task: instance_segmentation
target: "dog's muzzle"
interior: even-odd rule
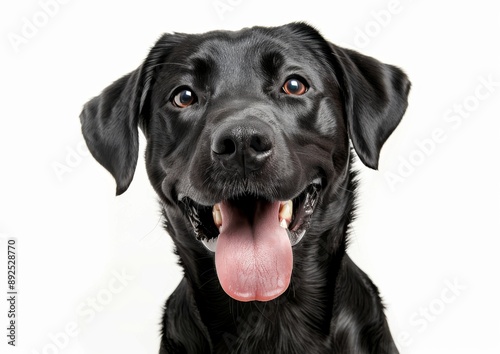
[[[299,243],[307,231],[321,190],[322,180],[316,176],[306,185],[303,181],[296,186],[297,181],[292,178],[282,187],[278,184],[273,185],[274,192],[278,195],[287,195],[288,200],[279,200],[264,187],[275,182],[280,172],[278,161],[282,164],[284,149],[269,123],[251,115],[247,115],[243,118],[227,119],[215,128],[210,137],[210,156],[214,165],[210,178],[217,181],[221,191],[216,198],[210,198],[214,203],[210,205],[202,204],[181,193],[179,197],[196,236],[214,256],[216,269],[221,286],[228,295],[239,301],[268,301],[276,298],[288,289],[293,267],[293,254],[292,247]],[[232,183],[237,188],[227,189],[227,183]],[[288,192],[283,193],[289,186],[294,186]]]

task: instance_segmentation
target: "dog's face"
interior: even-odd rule
[[[288,288],[294,265],[294,250],[331,229],[335,220],[327,215],[334,212],[337,195],[348,179],[350,159],[349,136],[358,155],[367,166],[376,168],[381,147],[398,124],[406,108],[409,82],[399,69],[328,43],[312,28],[303,24],[291,24],[275,28],[253,28],[235,32],[213,32],[199,35],[167,34],[158,41],[140,68],[116,82],[87,104],[81,116],[84,134],[91,151],[98,161],[112,173],[117,182],[117,194],[124,192],[132,180],[138,153],[137,126],[141,127],[147,139],[146,163],[151,183],[162,200],[169,230],[189,276],[196,278],[197,258],[204,257],[214,264],[219,282],[228,295],[239,301],[266,301],[276,298]]]

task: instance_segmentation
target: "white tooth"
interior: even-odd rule
[[[293,207],[293,202],[290,200],[281,203],[279,214],[280,220],[282,219],[287,221],[289,223],[292,217]]]
[[[202,242],[205,247],[210,251],[215,253],[216,252],[218,237],[208,240],[204,239],[203,238]]]
[[[285,229],[287,229],[288,228],[287,221],[284,219],[283,218],[280,222],[280,226]]]
[[[220,228],[222,224],[222,215],[220,210],[220,206],[218,203],[213,206],[213,210],[212,215],[213,213],[213,219],[215,224],[217,228]]]
[[[322,179],[321,178],[317,178],[313,180],[312,183],[313,184],[320,185],[320,187],[322,183]]]

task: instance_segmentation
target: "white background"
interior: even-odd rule
[[[113,177],[82,149],[79,116],[82,105],[114,80],[136,68],[162,32],[202,32],[215,29],[235,29],[255,25],[277,25],[300,19],[313,24],[331,41],[404,68],[413,82],[408,112],[382,151],[379,171],[362,169],[358,219],[354,225],[349,253],[381,290],[392,332],[402,353],[500,353],[499,257],[500,217],[499,157],[500,64],[500,10],[492,0],[461,1],[371,0],[342,2],[233,0],[150,1],[66,1],[65,5],[44,0],[3,2],[0,11],[1,82],[0,171],[0,300],[0,353],[157,353],[162,305],[182,277],[172,250],[172,242],[162,228],[156,198],[146,176],[142,157],[131,187],[123,196],[115,197]],[[18,239],[18,347],[7,347],[6,241],[10,236]]]

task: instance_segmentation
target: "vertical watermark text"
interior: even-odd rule
[[[18,290],[17,286],[18,282],[18,276],[17,272],[18,266],[17,257],[18,255],[17,238],[7,238],[7,287],[6,300],[8,304],[7,309],[7,319],[8,323],[7,331],[8,345],[13,346],[17,346],[18,330],[19,326],[18,325]]]

